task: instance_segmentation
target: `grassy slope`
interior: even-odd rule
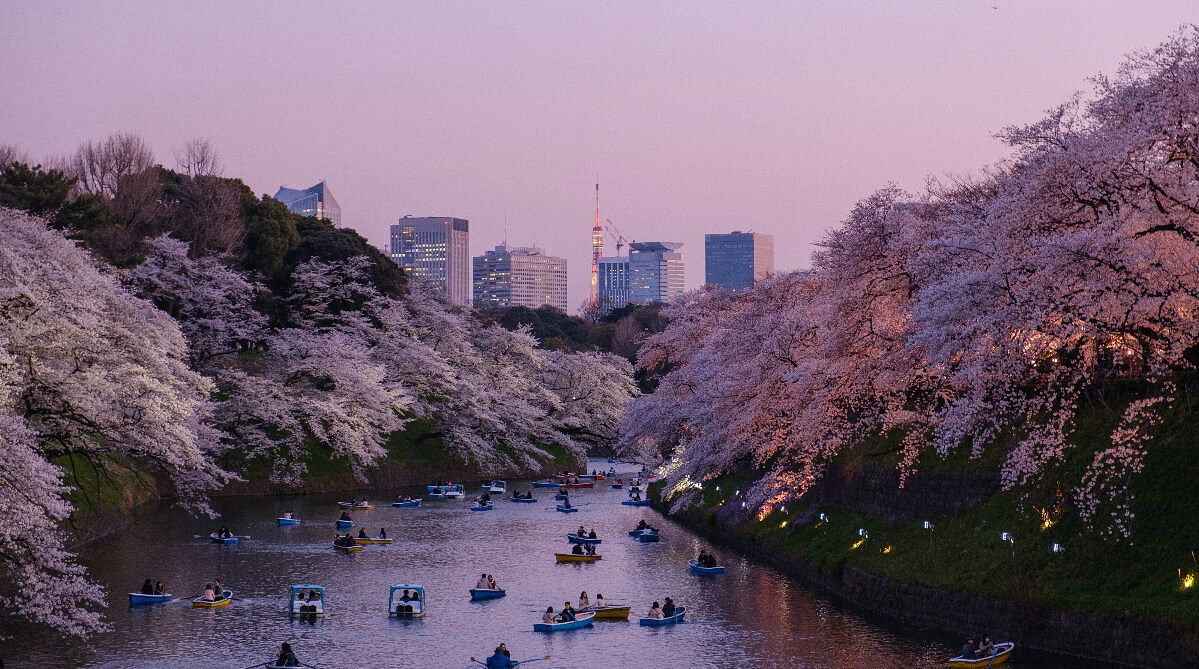
[[[1055,524],[1043,530],[1039,511],[1055,499],[1056,480],[1075,481],[1097,450],[1093,445],[1106,443],[1114,413],[1096,408],[1085,411],[1074,437],[1078,449],[1040,486],[998,493],[981,506],[961,514],[929,518],[936,526],[930,533],[919,521],[896,523],[841,509],[826,509],[830,522],[796,527],[791,523],[803,506],[792,506],[759,522],[751,520],[738,529],[804,556],[829,575],[837,575],[845,564],[854,564],[904,581],[994,596],[1040,606],[1118,615],[1194,626],[1199,624],[1199,585],[1183,588],[1178,573],[1199,572],[1191,552],[1199,549],[1199,447],[1199,409],[1182,405],[1173,407],[1157,430],[1142,474],[1133,479],[1135,517],[1131,543],[1105,540],[1082,524],[1066,503]],[[726,475],[705,486],[707,513],[752,478],[748,472]],[[949,462],[935,458],[922,466],[940,468],[981,466],[954,454]],[[856,548],[859,527],[867,529],[870,539]],[[1001,531],[1015,535],[1015,545],[1000,542]],[[1055,555],[1049,550],[1052,542],[1063,544],[1065,553]]]

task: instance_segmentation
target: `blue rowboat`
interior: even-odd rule
[[[509,500],[515,503],[536,503],[538,500],[534,498],[510,497]]]
[[[640,626],[659,626],[670,625],[682,622],[687,607],[677,607],[674,614],[670,617],[658,618],[640,618],[639,621]]]
[[[644,499],[640,500],[630,500],[622,501],[621,504],[628,506],[650,506],[651,503],[649,499]]]
[[[494,509],[494,504],[490,503],[482,505],[477,506],[473,506],[469,509],[472,511],[490,511]]]
[[[402,508],[407,508],[418,507],[422,504],[420,499],[415,499],[410,501],[402,502],[394,502],[390,505],[393,507]]]
[[[563,494],[559,493],[554,496],[554,499],[558,501],[563,501],[569,498],[569,494]]]
[[[591,538],[580,536],[575,533],[567,534],[568,542],[572,544],[598,544],[602,543],[602,540],[598,538]]]
[[[698,560],[690,560],[689,563],[691,572],[696,574],[709,575],[725,574],[725,567],[723,566],[705,567],[700,565]]]
[[[287,518],[281,517],[277,519],[278,526],[292,526],[300,524],[301,520],[293,518]]]
[[[172,594],[157,594],[129,593],[130,606],[151,605],[169,602],[172,598]]]
[[[562,505],[556,505],[556,510],[560,512],[567,513],[572,513],[578,511],[578,507],[566,507]]]
[[[623,488],[623,484],[618,483],[614,483],[610,485],[612,489],[621,489]]]
[[[537,481],[533,483],[533,488],[559,488],[559,483],[555,481],[549,480],[543,480],[541,481]]]
[[[659,542],[661,536],[655,531],[645,530],[638,534],[639,541],[643,543]]]
[[[336,526],[342,529],[346,529],[354,527],[354,521],[350,520],[344,520],[338,519],[336,522]]]
[[[534,632],[554,632],[578,629],[592,625],[595,616],[594,612],[578,614],[576,620],[572,621],[556,623],[536,623],[534,626]]]
[[[506,596],[506,591],[502,589],[483,589],[473,588],[470,589],[471,599],[475,601],[483,600],[496,599]]]
[[[609,458],[607,461],[607,463],[611,464],[615,464],[619,462],[619,461],[613,458]]]
[[[219,537],[216,533],[210,533],[210,540],[214,543],[226,545],[235,545],[239,543],[239,536],[234,536],[223,538]]]

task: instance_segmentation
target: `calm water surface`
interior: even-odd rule
[[[596,489],[574,491],[580,513],[563,514],[553,511],[552,490],[535,490],[538,504],[517,504],[498,498],[494,512],[470,512],[470,501],[427,501],[416,509],[391,508],[386,502],[397,493],[417,495],[417,489],[380,491],[372,499],[377,509],[352,514],[373,535],[383,526],[396,543],[346,556],[330,549],[337,496],[310,496],[219,499],[215,506],[233,532],[253,537],[237,546],[218,546],[192,537],[213,531],[213,523],[171,508],[146,511],[127,531],[83,551],[91,574],[109,589],[111,631],[84,643],[67,643],[39,633],[8,642],[4,657],[9,667],[247,667],[266,661],[279,643],[289,639],[303,662],[319,667],[468,667],[470,656],[484,657],[502,640],[518,659],[551,655],[552,659],[530,667],[937,667],[953,649],[940,643],[897,636],[838,607],[777,572],[709,544],[651,510],[619,505],[627,494],[598,481]],[[634,606],[630,622],[597,622],[591,629],[555,634],[533,633],[532,627],[546,607],[577,599],[581,590]],[[292,619],[285,613],[291,583],[316,583],[326,586],[328,616],[313,624]],[[394,583],[421,583],[428,593],[428,616],[404,622],[387,616],[388,586]],[[553,552],[570,552],[565,536],[580,524],[597,528],[603,560],[590,565],[554,564]],[[667,595],[688,608],[685,625],[659,628],[639,628],[635,618]],[[148,577],[165,581],[178,600],[160,606],[129,608],[127,594]],[[216,577],[237,593],[232,606],[216,609],[192,609],[187,599]],[[702,547],[714,552],[729,571],[722,577],[698,577],[688,573],[687,563]],[[468,592],[482,572],[495,574],[508,597],[472,604]],[[626,536],[641,518],[663,529],[664,543],[642,545]],[[300,526],[277,528],[275,519],[290,508],[304,521]]]

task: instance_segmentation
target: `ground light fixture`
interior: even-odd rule
[[[1057,543],[1051,543],[1051,551],[1055,554],[1059,554],[1064,553],[1065,549],[1061,544]]]
[[[927,520],[924,520],[922,524],[923,529],[931,531],[934,529],[934,524]]]
[[[818,517],[821,522],[828,522],[828,519],[826,514],[822,512],[821,512]]]
[[[1014,537],[1008,532],[1004,531],[1000,533],[1000,537],[1001,541],[1010,543],[1014,544]]]

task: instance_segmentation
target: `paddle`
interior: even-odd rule
[[[248,540],[252,538],[250,535],[232,535],[232,538],[236,538],[240,540]],[[203,538],[207,539],[211,539],[213,538],[211,534],[207,535],[193,535],[193,539],[199,539]]]
[[[547,655],[542,657],[516,661],[515,664],[517,666],[538,661],[547,661],[551,659],[551,656]],[[477,660],[474,656],[470,657],[470,661],[485,667],[487,666],[484,662]]]

